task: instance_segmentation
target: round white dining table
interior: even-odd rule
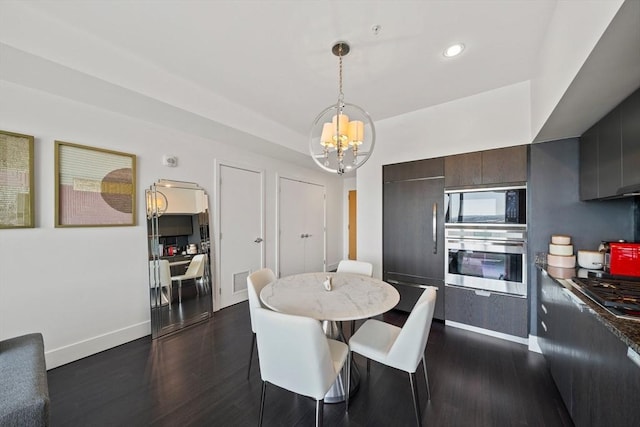
[[[400,298],[398,291],[392,286],[381,280],[358,274],[317,272],[292,275],[278,279],[264,287],[260,294],[260,299],[265,306],[274,311],[313,318],[323,322],[323,328],[328,337],[335,339],[344,338],[336,322],[366,319],[387,312],[396,306]],[[325,402],[332,403],[344,401],[345,397],[341,374],[325,397]],[[352,369],[352,391],[356,391],[359,381],[358,369]],[[332,290],[326,290],[324,284],[328,277],[332,278]]]
[[[362,275],[343,273],[326,273],[320,272],[293,275],[281,278],[267,285],[261,292],[260,297],[263,304],[272,310],[284,313],[314,318],[323,321],[347,321],[368,318],[384,313],[395,307],[399,301],[399,293],[394,287],[381,280]],[[332,290],[327,291],[323,284],[327,277],[332,277]]]

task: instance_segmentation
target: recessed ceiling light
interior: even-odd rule
[[[445,57],[453,57],[457,56],[462,53],[465,47],[464,44],[460,43],[456,43],[448,47],[443,53]]]

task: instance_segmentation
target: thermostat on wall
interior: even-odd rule
[[[163,160],[163,165],[171,167],[176,167],[177,165],[177,161],[178,161],[176,156],[164,155],[163,154],[162,162]]]

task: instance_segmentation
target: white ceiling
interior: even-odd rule
[[[351,46],[351,52],[344,60],[344,100],[359,105],[368,111],[374,120],[380,120],[531,79],[547,28],[556,8],[557,0],[477,0],[351,1],[316,0],[280,1],[212,0],[208,1],[144,0],[126,1],[69,0],[21,2],[35,12],[86,35],[85,45],[97,40],[162,72],[147,78],[162,83],[163,76],[170,75],[187,82],[201,92],[246,109],[299,135],[307,135],[314,117],[324,108],[337,100],[338,59],[329,51],[334,42],[345,39]],[[453,42],[463,42],[467,48],[459,58],[447,59],[441,53]],[[130,63],[109,64],[124,75],[130,71]],[[306,140],[301,138],[300,151],[306,151]],[[371,29],[374,25],[382,26],[377,36]]]

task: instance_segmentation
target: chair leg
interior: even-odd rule
[[[349,404],[350,387],[351,381],[350,382],[351,376],[351,364],[352,354],[350,351],[347,356],[347,362],[346,379],[343,380],[346,381],[346,386],[344,383],[343,385],[346,391],[345,400],[345,412],[347,412],[348,414]]]
[[[354,336],[353,335],[355,331],[355,320],[352,320],[351,323],[351,327],[350,336]]]
[[[316,401],[316,424],[315,422],[316,427],[321,427],[323,424],[323,415],[324,399],[321,399]]]
[[[166,287],[167,291],[166,295],[168,302],[169,307],[171,310],[171,302],[172,304],[171,297],[171,290],[172,286],[168,286]],[[161,291],[162,293],[162,289],[161,287]]]
[[[415,373],[409,373],[409,377],[412,390],[412,394],[415,412],[416,418],[417,426],[420,427],[421,423],[421,418],[417,386],[417,382],[415,377]]]
[[[180,280],[178,280],[179,290],[178,288],[179,294],[179,303],[181,303],[182,286],[182,281]]]
[[[425,378],[427,391],[427,397],[429,401],[431,399],[430,394],[430,390],[427,372],[426,361],[424,354],[423,355],[422,360]]]
[[[247,380],[249,380],[252,361],[253,356],[256,343],[256,335],[254,332],[252,335],[252,342],[250,350],[250,356],[248,369],[247,376]]]
[[[262,426],[264,408],[266,389],[266,381],[263,381],[261,397],[260,409],[259,422],[259,426]]]

